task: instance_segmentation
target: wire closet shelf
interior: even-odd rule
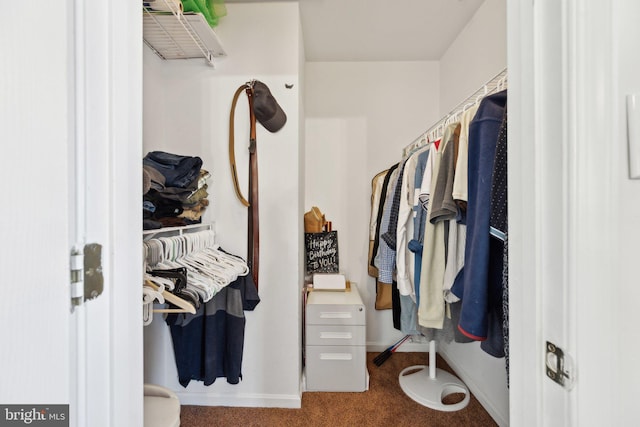
[[[410,144],[404,147],[402,154],[403,158],[407,158],[410,154],[428,143],[436,140],[441,137],[446,126],[459,120],[463,112],[474,105],[480,102],[484,97],[501,91],[507,88],[508,84],[507,75],[507,69],[505,68],[484,84],[475,92],[469,96],[418,137]]]
[[[157,0],[165,6],[162,10],[155,10],[143,5],[143,39],[146,45],[162,59],[179,59],[204,58],[209,66],[214,66],[214,58],[225,57],[226,53],[219,39],[205,19],[202,14],[196,13],[184,12],[176,7],[174,2],[166,0]]]

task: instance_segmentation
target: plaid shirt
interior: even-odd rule
[[[404,161],[401,166],[396,169],[397,173],[395,177],[392,177],[389,184],[392,191],[389,198],[387,197],[384,208],[381,226],[380,230],[383,231],[380,236],[379,251],[379,274],[378,278],[381,283],[392,283],[396,260],[396,254],[395,245],[399,203],[399,196],[404,166]],[[393,236],[393,247],[390,246],[388,241],[385,236],[389,237],[391,233]],[[392,219],[395,215],[395,225],[392,229]],[[395,205],[395,214],[392,212]]]

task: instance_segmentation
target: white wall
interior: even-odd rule
[[[441,114],[445,114],[455,107],[473,93],[487,81],[507,66],[506,41],[506,0],[486,0],[480,8],[444,54],[440,61],[440,100]]]
[[[209,183],[210,203],[203,220],[215,220],[220,243],[226,250],[246,256],[246,210],[235,197],[228,164],[228,117],[233,94],[240,85],[255,78],[266,83],[288,116],[287,124],[277,133],[271,134],[259,125],[257,131],[260,199],[260,273],[259,290],[261,302],[253,312],[245,312],[247,319],[242,381],[237,385],[229,385],[223,377],[208,387],[193,381],[185,391],[177,381],[168,330],[158,315],[145,331],[145,379],[176,390],[183,403],[216,405],[300,407],[300,312],[301,265],[300,261],[302,207],[300,126],[299,105],[302,87],[299,78],[301,40],[297,2],[276,3],[227,4],[228,15],[222,19],[216,30],[229,57],[216,61],[215,70],[198,60],[180,61],[161,61],[145,47],[144,151],[163,150],[185,155],[197,155],[203,158],[203,167],[213,174]],[[246,197],[248,152],[248,113],[246,96],[241,95],[236,111],[236,159],[240,182]],[[285,89],[285,83],[294,85],[292,89]]]
[[[338,231],[340,268],[349,280],[357,283],[367,309],[367,345],[374,350],[386,348],[403,335],[392,327],[391,310],[376,311],[374,307],[375,295],[375,280],[367,274],[368,232],[370,213],[371,180],[374,175],[401,160],[402,149],[427,129],[430,124],[439,118],[439,84],[438,62],[307,62],[306,68],[305,108],[306,112],[306,186],[305,207],[307,211],[313,206],[318,206]]]
[[[459,35],[443,56],[440,65],[441,84],[440,88],[441,100],[441,114],[445,114],[462,102],[506,66],[506,0],[486,0],[465,28]],[[461,343],[440,344],[440,352],[447,361],[494,418],[502,425],[508,424],[509,414],[509,392],[507,386],[505,358],[497,359],[481,350],[479,343]]]
[[[637,327],[633,328],[633,320],[636,309],[633,303],[640,298],[640,289],[637,285],[638,281],[637,256],[637,243],[640,239],[640,180],[629,180],[629,155],[627,141],[627,118],[624,104],[627,94],[640,94],[640,56],[637,49],[637,41],[640,34],[637,24],[637,17],[640,13],[640,3],[630,0],[619,0],[614,3],[612,16],[614,33],[613,38],[613,55],[615,62],[614,83],[617,79],[617,87],[614,86],[612,114],[616,120],[612,141],[613,157],[611,168],[616,190],[612,192],[612,208],[617,218],[613,226],[614,246],[618,250],[612,258],[616,264],[615,268],[603,267],[608,275],[612,270],[618,270],[618,280],[610,280],[615,290],[612,294],[613,303],[609,306],[612,314],[611,325],[619,331],[610,338],[613,347],[617,349],[614,353],[616,369],[611,381],[616,391],[609,404],[614,407],[619,425],[638,422],[637,401],[633,397],[640,379],[640,372],[638,368],[640,353]],[[603,350],[601,356],[593,361],[591,375],[595,376],[599,371],[597,367],[602,365],[612,355]],[[589,396],[593,400],[586,400],[581,409],[597,399],[597,391],[594,387]],[[581,355],[589,351],[588,339],[581,344]],[[586,96],[591,99],[591,92]]]

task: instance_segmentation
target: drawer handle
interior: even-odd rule
[[[353,338],[352,333],[350,332],[320,332],[320,338],[325,339],[346,339],[348,340]]]
[[[320,355],[320,359],[323,360],[352,360],[353,357],[352,354],[346,353],[321,353]]]
[[[321,312],[320,317],[320,318],[329,319],[347,319],[352,317],[352,314],[349,312]]]

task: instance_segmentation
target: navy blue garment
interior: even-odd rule
[[[148,153],[143,159],[143,164],[154,168],[166,178],[165,186],[170,187],[186,188],[198,177],[202,166],[202,160],[198,157],[185,156],[159,151],[154,151]]]
[[[221,290],[209,302],[200,305],[195,314],[168,314],[166,321],[170,328],[179,380],[180,384],[186,388],[191,380],[203,381],[205,385],[212,385],[217,378],[226,377],[228,383],[237,384],[242,377],[242,364],[245,323],[244,310],[252,311],[260,301],[251,273],[241,277]]]
[[[502,331],[504,338],[504,346],[503,350],[505,357],[505,363],[507,374],[507,385],[509,385],[509,336],[508,297],[509,292],[508,275],[508,185],[508,179],[507,175],[508,165],[507,141],[508,119],[507,109],[506,108],[497,143],[492,182],[492,192],[491,215],[490,221],[492,240],[497,240],[502,243],[503,249],[502,276]]]
[[[402,310],[399,290],[397,286],[397,282],[394,280],[392,283],[392,319],[393,327],[398,330],[402,331],[402,321],[401,323]]]
[[[496,345],[486,344],[484,350],[499,356],[503,341],[501,334],[501,317],[494,312],[495,303],[502,305],[502,246],[491,242],[489,230],[490,225],[491,192],[492,176],[497,140],[507,101],[507,92],[503,91],[483,98],[469,129],[468,174],[468,199],[466,217],[467,231],[463,280],[455,282],[451,292],[463,300],[458,328],[466,336],[475,340],[483,341],[488,339],[490,331],[495,333],[490,338],[492,342],[496,339]],[[500,322],[500,327],[490,327],[490,322]],[[489,261],[496,258],[500,261],[497,265]]]

